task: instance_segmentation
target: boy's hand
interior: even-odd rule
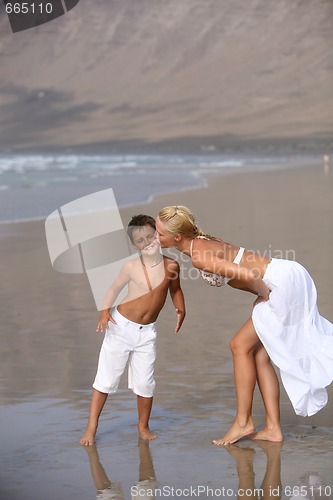
[[[115,322],[110,313],[110,309],[104,309],[106,310],[102,310],[100,313],[99,321],[97,325],[96,332],[105,332],[108,328],[108,322],[110,321],[115,324]]]
[[[177,321],[176,327],[175,330],[175,334],[176,332],[177,334],[181,327],[185,317],[185,315],[184,311],[180,311],[179,309],[176,309]]]

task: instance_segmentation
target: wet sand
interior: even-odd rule
[[[229,289],[214,290],[194,278],[185,262],[182,281],[187,307],[187,317],[180,334],[174,335],[175,314],[169,300],[158,321],[158,358],[156,364],[157,389],[150,428],[158,433],[158,439],[148,445],[138,443],[136,428],[136,402],[123,377],[120,392],[108,400],[102,416],[95,449],[88,452],[77,444],[86,425],[90,393],[102,337],[95,333],[97,314],[87,279],[83,276],[56,273],[51,267],[45,242],[43,221],[0,226],[1,270],[0,307],[2,323],[1,334],[1,436],[0,497],[12,500],[93,499],[103,480],[113,498],[131,499],[131,487],[140,480],[151,478],[132,491],[139,499],[143,488],[159,486],[162,490],[160,497],[173,497],[188,498],[191,486],[193,498],[237,498],[237,488],[265,488],[265,498],[290,498],[303,486],[309,498],[331,498],[333,454],[333,388],[329,386],[329,404],[318,414],[309,418],[296,417],[283,388],[281,398],[282,423],[285,440],[284,445],[263,445],[246,440],[227,450],[213,447],[209,442],[223,434],[233,420],[235,405],[231,358],[228,345],[233,334],[251,313],[252,295]],[[210,179],[208,188],[161,196],[146,204],[120,210],[124,224],[136,213],[145,212],[155,215],[160,207],[169,204],[186,204],[197,214],[199,225],[209,233],[274,257],[294,257],[310,271],[317,286],[320,313],[332,321],[332,251],[333,173],[319,164],[312,167],[296,168],[287,171],[228,175]],[[259,427],[264,423],[262,402],[256,392],[254,408],[255,421]],[[243,498],[257,498],[248,492]]]

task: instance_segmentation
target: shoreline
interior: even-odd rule
[[[301,163],[298,159],[294,164],[289,160],[278,164],[256,163],[250,163],[235,167],[223,167],[219,173],[203,173],[199,172],[195,174],[198,180],[198,184],[191,186],[185,186],[176,189],[150,194],[144,199],[130,203],[118,204],[119,209],[129,209],[138,205],[153,203],[155,199],[161,196],[173,195],[179,193],[184,193],[198,190],[209,187],[216,178],[217,182],[221,177],[262,172],[262,173],[275,171],[277,172],[292,169],[306,169],[318,166],[320,164],[319,159],[316,163],[313,158],[306,157]],[[35,222],[45,221],[48,216],[51,212],[46,215],[24,218],[20,218],[0,220],[0,226],[13,224]],[[97,191],[92,192],[82,196],[86,196]],[[73,193],[73,199],[76,199],[75,195]],[[5,192],[12,192],[10,189]]]

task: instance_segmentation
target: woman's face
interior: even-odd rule
[[[176,246],[175,245],[175,237],[168,232],[166,224],[164,223],[157,216],[156,221],[156,227],[157,237],[159,241],[162,248],[167,248]]]

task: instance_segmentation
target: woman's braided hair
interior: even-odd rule
[[[167,206],[162,209],[158,214],[159,218],[162,222],[166,224],[168,232],[173,235],[180,234],[186,237],[191,239],[195,238],[199,236],[203,236],[209,239],[218,240],[220,239],[210,235],[203,232],[196,224],[194,216],[188,208],[184,206]]]

